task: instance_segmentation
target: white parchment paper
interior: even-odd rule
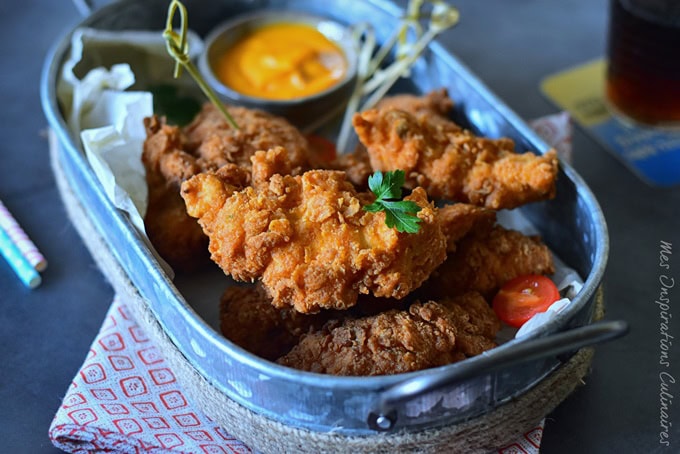
[[[168,274],[172,276],[172,270],[155,252],[146,235],[143,219],[146,212],[148,195],[144,169],[141,158],[146,135],[142,120],[153,114],[153,95],[141,89],[155,84],[166,83],[178,86],[193,84],[189,77],[173,80],[174,61],[167,53],[162,31],[135,31],[115,32],[81,28],[72,33],[70,56],[63,66],[57,86],[57,97],[73,136],[80,139],[88,161],[111,202],[126,213]],[[203,41],[193,32],[188,33],[189,55],[195,57],[203,51]]]

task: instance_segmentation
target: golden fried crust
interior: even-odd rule
[[[238,280],[249,281],[260,279],[277,307],[293,307],[302,313],[313,313],[323,309],[344,309],[355,305],[359,293],[381,297],[402,298],[419,286],[445,258],[446,241],[436,217],[436,210],[421,188],[416,188],[408,198],[423,208],[417,214],[421,221],[419,232],[415,234],[401,233],[385,225],[385,214],[365,212],[362,207],[372,201],[372,197],[357,193],[342,171],[314,170],[299,176],[274,174],[265,185],[237,190],[213,174],[200,174],[182,184],[182,192],[189,214],[197,219],[210,239],[211,258],[229,275]],[[257,160],[253,160],[253,174],[259,172]]]
[[[431,197],[440,198],[469,203],[493,209],[514,208],[526,203],[554,197],[558,163],[555,150],[551,150],[541,157],[529,152],[521,154],[514,153],[514,142],[509,139],[490,139],[477,137],[450,121],[425,115],[417,115],[398,109],[385,108],[368,110],[353,116],[353,124],[361,142],[367,149],[373,169],[382,171],[405,170],[408,187],[423,186]]]
[[[267,186],[270,179],[276,174],[283,175],[293,174],[292,166],[286,149],[282,147],[275,147],[266,151],[258,151],[251,157],[252,169],[252,185],[257,188]]]
[[[149,184],[160,184],[174,186],[178,189],[181,182],[200,171],[194,157],[183,150],[183,138],[178,127],[165,124],[164,120],[156,116],[144,118],[144,125],[147,133],[147,137],[143,146],[142,160],[147,173],[147,180]]]
[[[142,158],[145,167],[148,190],[148,205],[144,220],[147,236],[158,252],[175,270],[189,272],[209,263],[207,249],[208,242],[199,225],[187,215],[183,201],[179,194],[179,187],[183,179],[196,173],[198,168],[193,157],[181,150],[182,144],[181,134],[178,128],[169,126],[156,117],[145,118],[145,126],[147,130],[147,139],[144,144]]]
[[[447,118],[453,107],[453,103],[444,87],[422,96],[407,94],[396,95],[384,98],[375,107],[379,109],[398,109],[416,115],[420,115],[437,116]]]
[[[442,230],[447,239],[447,253],[455,252],[457,242],[465,236],[472,232],[487,232],[492,228],[496,221],[496,212],[485,208],[463,203],[456,203],[454,204],[449,204],[439,208],[438,218],[442,226]]]
[[[284,119],[261,112],[242,108],[228,108],[240,127],[237,131],[230,127],[217,109],[207,102],[191,124],[183,130],[176,126],[168,126],[164,120],[155,116],[145,119],[147,134],[142,157],[146,169],[149,192],[149,208],[145,218],[147,233],[152,243],[159,253],[177,271],[192,271],[208,263],[207,241],[196,221],[185,213],[185,206],[179,194],[181,182],[201,172],[208,171],[219,172],[235,186],[242,187],[250,183],[250,172],[239,171],[238,166],[250,170],[251,159],[258,150],[280,145],[289,147],[289,160],[285,169],[280,167],[272,170],[281,173],[299,173],[300,169],[308,165],[306,155],[307,141],[297,130]]]
[[[303,334],[320,329],[331,315],[325,313],[309,315],[300,313],[291,309],[278,309],[271,305],[271,300],[260,285],[255,286],[232,286],[227,289],[222,296],[220,304],[220,313],[221,331],[225,337],[246,350],[265,359],[273,361],[279,357],[289,352]]]
[[[492,327],[501,327],[493,312],[479,295],[468,295],[464,301],[448,300],[444,303],[433,302],[415,303],[407,310],[392,310],[364,318],[329,322],[321,331],[305,335],[291,351],[276,362],[283,365],[308,371],[338,375],[381,375],[408,372],[452,363],[494,347],[495,330],[491,332]]]
[[[262,111],[240,107],[227,107],[228,111],[238,125],[238,129],[232,128],[215,106],[207,102],[195,119],[183,130],[187,137],[187,147],[194,151],[200,166],[205,170],[215,170],[229,162],[250,169],[250,159],[257,151],[266,150],[278,146],[286,148],[292,167],[308,168],[308,143],[304,136],[284,118],[275,116]]]
[[[149,187],[149,200],[146,214],[144,219],[147,236],[159,254],[177,271],[190,272],[209,264],[208,241],[197,221],[186,215],[186,208],[178,192],[174,188],[158,185]]]
[[[475,356],[496,346],[495,339],[497,333],[501,327],[501,322],[482,295],[473,291],[454,298],[445,298],[437,302],[451,311],[451,316],[457,329],[457,343],[456,348],[467,357]]]
[[[396,308],[404,309],[406,305],[403,301],[382,299],[362,295],[357,305],[347,311],[323,311],[317,314],[302,314],[291,308],[278,309],[273,306],[267,292],[260,284],[241,286],[234,285],[227,288],[221,297],[220,306],[220,328],[225,337],[246,350],[265,359],[273,361],[289,352],[298,342],[303,335],[320,330],[329,320],[341,320],[368,316]]]
[[[446,89],[442,88],[421,96],[406,94],[390,96],[382,99],[376,106],[380,109],[397,109],[408,112],[416,116],[426,116],[429,122],[440,122],[451,123],[448,116],[453,107],[453,101],[449,98]],[[374,172],[367,150],[363,144],[359,144],[353,152],[339,155],[335,160],[328,164],[327,168],[345,171],[349,180],[360,190],[368,190],[368,178]]]
[[[329,163],[327,167],[334,170],[341,170],[345,172],[348,180],[352,182],[358,190],[364,191],[368,191],[368,179],[373,172],[370,162],[369,156],[364,146],[359,143],[354,152],[339,155],[336,159]]]
[[[525,236],[519,232],[505,229],[497,225],[487,233],[473,234],[465,237],[458,243],[456,252],[448,256],[446,260],[423,286],[423,290],[429,298],[439,298],[458,295],[475,290],[487,298],[491,298],[505,282],[518,276],[529,274],[550,274],[555,271],[551,252],[538,236]]]

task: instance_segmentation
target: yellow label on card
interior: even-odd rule
[[[562,109],[568,111],[572,117],[611,152],[646,182],[653,185],[664,186],[680,185],[680,132],[659,130],[631,124],[610,113],[605,100],[606,59],[598,59],[547,77],[541,82],[541,90],[545,96]]]
[[[610,114],[604,102],[604,87],[606,64],[605,59],[599,59],[589,63],[572,68],[546,78],[541,84],[541,89],[543,93],[561,108],[570,112],[577,122],[587,127],[604,122],[610,118]]]

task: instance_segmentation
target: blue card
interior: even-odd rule
[[[654,129],[626,123],[613,116],[607,107],[604,95],[604,80],[606,63],[602,58],[548,77],[541,83],[541,90],[548,98],[561,108],[569,112],[580,125],[638,176],[650,185],[667,187],[680,184],[680,132]]]

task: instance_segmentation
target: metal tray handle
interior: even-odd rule
[[[474,362],[462,363],[454,369],[420,376],[406,380],[385,390],[380,396],[373,410],[368,414],[367,423],[370,428],[377,431],[387,431],[393,428],[397,420],[396,408],[400,404],[427,393],[432,392],[479,375],[533,360],[541,359],[574,351],[584,347],[615,339],[626,334],[630,328],[625,321],[607,321],[595,323],[541,338],[518,342],[513,346],[504,350],[493,350],[480,354]]]

